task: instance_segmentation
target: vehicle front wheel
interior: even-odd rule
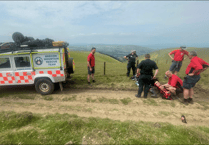
[[[35,88],[37,92],[43,95],[47,95],[52,93],[54,90],[54,83],[51,82],[51,80],[44,78],[40,79],[38,79],[35,84]]]

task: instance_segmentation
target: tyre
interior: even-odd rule
[[[13,39],[15,43],[20,43],[24,42],[24,38],[25,39],[23,34],[19,32],[15,32],[14,34],[13,32],[12,39]]]
[[[37,92],[43,95],[47,95],[52,93],[54,90],[54,83],[50,82],[52,81],[47,78],[40,78],[42,79],[38,79],[35,83],[35,88]]]
[[[68,69],[67,70],[69,74],[74,73],[74,59],[73,58],[69,58],[68,61]]]

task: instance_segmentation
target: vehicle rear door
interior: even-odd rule
[[[14,68],[12,64],[13,64],[12,61],[12,56],[6,55],[4,56],[0,56],[0,85],[12,85],[16,84],[14,74]]]

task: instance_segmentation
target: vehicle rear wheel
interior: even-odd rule
[[[68,64],[69,68],[67,70],[69,74],[74,73],[73,66],[75,65],[73,64],[74,62],[73,58],[69,58],[68,60]]]
[[[51,80],[44,78],[40,79],[38,79],[35,84],[35,88],[37,92],[43,95],[47,95],[52,93],[54,90],[54,83],[51,82]]]

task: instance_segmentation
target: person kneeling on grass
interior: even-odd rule
[[[192,97],[194,93],[193,90],[193,88],[195,85],[200,79],[200,73],[204,71],[209,67],[209,63],[205,62],[205,61],[198,57],[197,58],[197,53],[195,51],[191,51],[189,54],[189,59],[191,59],[190,63],[187,68],[186,71],[186,77],[184,77],[183,85],[184,93],[183,91],[184,97],[184,101],[183,103],[187,105],[189,103],[193,104],[193,100]],[[188,98],[189,96],[189,100]]]
[[[170,71],[166,71],[165,75],[169,78],[168,83],[163,85],[159,85],[161,90],[165,89],[164,88],[169,91],[170,91],[171,94],[175,95],[181,93],[183,93],[183,86],[182,88],[183,84],[183,81],[176,75],[172,74],[172,72]]]

